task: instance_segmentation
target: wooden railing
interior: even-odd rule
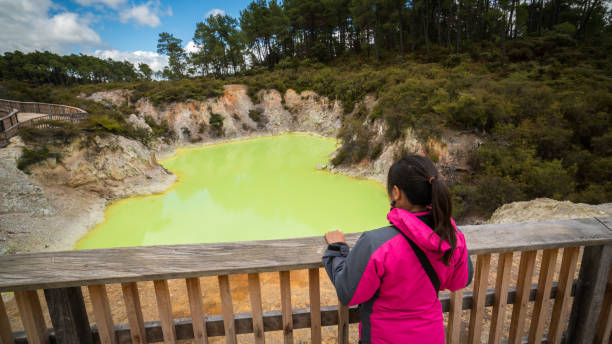
[[[33,102],[23,102],[0,99],[0,148],[5,147],[9,144],[9,139],[18,134],[18,127],[36,127],[41,128],[50,127],[49,120],[58,120],[63,121],[78,122],[87,118],[88,113],[84,110],[76,107],[64,105]],[[18,121],[18,112],[31,113],[37,113],[46,115],[34,118],[21,122]],[[10,121],[11,127],[2,124],[7,122],[7,118]],[[3,116],[3,112],[10,112],[9,115]]]
[[[84,110],[76,107],[65,105],[44,103],[34,102],[23,102],[10,100],[0,99],[0,107],[6,107],[19,110],[21,112],[31,113],[52,114],[85,114],[88,113]]]
[[[19,125],[18,116],[18,110],[14,109],[6,108],[2,108],[2,111],[0,111],[0,148],[5,147],[9,143],[8,139],[13,136],[14,136],[16,132]]]
[[[359,308],[331,305],[321,306],[320,280],[321,256],[326,245],[321,237],[282,240],[208,244],[141,247],[10,255],[0,256],[0,292],[14,292],[24,332],[12,332],[4,303],[0,301],[0,343],[48,343],[52,340],[59,343],[140,343],[155,342],[174,343],[178,340],[190,339],[198,343],[207,343],[210,337],[225,336],[226,343],[236,343],[238,334],[252,334],[254,343],[264,343],[264,332],[281,331],[284,343],[292,343],[295,329],[310,328],[310,343],[322,342],[322,327],[337,326],[338,343],[357,342],[357,338],[349,338],[349,324],[359,322]],[[461,227],[467,239],[470,254],[476,256],[473,289],[440,295],[443,310],[447,315],[447,342],[499,343],[506,339],[508,343],[561,343],[609,343],[612,329],[612,217],[570,220]],[[262,272],[278,272],[280,284],[280,310],[263,312],[260,276]],[[247,273],[251,312],[235,314],[228,276]],[[217,276],[222,314],[204,315],[200,279],[204,276]],[[294,270],[308,270],[309,308],[295,309],[292,305],[290,272]],[[168,279],[184,279],[189,301],[190,318],[173,319],[173,304],[168,285]],[[153,281],[159,321],[144,323],[138,285],[145,281]],[[106,286],[120,282],[129,324],[114,324]],[[43,317],[43,311],[37,290],[43,290],[53,329],[47,329]],[[82,289],[85,285],[96,326],[91,326],[85,309]],[[351,246],[360,234],[349,234],[346,238]],[[463,325],[462,313],[469,310],[469,322]],[[513,262],[518,263],[517,275],[513,274]]]

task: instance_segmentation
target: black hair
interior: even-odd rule
[[[432,161],[426,157],[419,155],[406,155],[392,165],[388,173],[387,185],[389,195],[395,185],[404,193],[409,202],[415,205],[431,206],[434,223],[434,232],[450,244],[451,248],[443,253],[442,260],[445,265],[448,265],[456,246],[457,239],[454,227],[451,222],[452,204],[449,190]]]

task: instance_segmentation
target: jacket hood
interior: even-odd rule
[[[400,230],[420,247],[421,249],[426,250],[440,252],[440,251],[445,252],[451,248],[450,244],[446,241],[442,240],[439,235],[432,231],[432,229],[420,220],[412,213],[406,210],[398,208],[392,208],[387,216],[388,221]],[[424,214],[429,212],[417,213],[418,214]],[[454,227],[455,226],[454,221],[452,221]]]

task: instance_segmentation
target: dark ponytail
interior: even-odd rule
[[[454,227],[451,222],[452,206],[450,194],[448,188],[438,173],[433,163],[428,158],[418,155],[407,155],[392,165],[389,171],[387,185],[389,194],[396,185],[405,195],[413,205],[431,206],[434,223],[434,232],[440,236],[442,240],[447,241],[451,247],[442,255],[442,260],[445,265],[449,265],[450,260],[455,250],[457,239]]]

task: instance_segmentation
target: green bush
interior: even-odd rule
[[[249,112],[248,114],[251,119],[256,122],[260,122],[262,120],[262,116],[260,112],[256,110],[249,110]]]
[[[223,122],[223,118],[221,115],[212,113],[209,122],[210,129],[213,136],[218,137],[222,136],[224,135]]]
[[[20,170],[27,171],[28,167],[29,167],[37,163],[45,160],[51,158],[59,159],[60,158],[59,154],[51,153],[47,147],[43,147],[45,148],[31,150],[27,148],[23,148],[22,155],[18,158],[17,166]]]
[[[23,140],[27,144],[39,146],[43,146],[48,144],[57,143],[66,144],[70,142],[80,134],[80,127],[67,121],[39,121],[37,124],[47,125],[43,128],[33,127],[19,127],[19,135]]]

